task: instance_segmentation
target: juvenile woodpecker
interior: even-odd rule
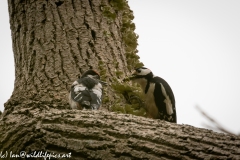
[[[135,69],[135,71],[130,78],[133,82],[139,83],[145,95],[145,99],[147,116],[151,118],[164,120],[170,122],[177,123],[176,113],[175,104],[175,100],[173,92],[171,88],[167,82],[163,79],[154,75],[150,69],[144,67],[140,67],[140,68]]]
[[[100,81],[100,75],[94,70],[87,70],[81,77],[81,78],[73,82],[69,95],[69,103],[71,108],[74,109],[89,109],[96,110],[100,108],[102,101],[102,84],[100,84],[105,82]]]

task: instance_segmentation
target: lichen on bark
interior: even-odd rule
[[[139,67],[144,65],[139,61],[139,57],[137,54],[137,47],[138,43],[137,42],[138,36],[135,32],[135,25],[133,22],[133,17],[134,19],[133,13],[129,7],[126,0],[110,0],[110,4],[112,7],[102,5],[101,8],[104,16],[108,18],[110,23],[114,21],[117,16],[121,21],[120,35],[121,35],[127,63],[127,67],[131,72],[135,68]],[[129,82],[124,82],[122,81],[124,74],[122,70],[120,70],[118,61],[116,63],[115,67],[116,69],[114,81],[111,86],[115,91],[120,99],[114,101],[114,102],[109,108],[110,111],[137,115],[141,116],[145,116],[146,112],[142,100],[142,96],[139,91],[141,90],[139,86],[134,86]],[[135,97],[135,101],[139,101],[138,103],[131,101],[129,97],[133,96]],[[108,101],[107,96],[102,102]]]

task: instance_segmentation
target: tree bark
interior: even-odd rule
[[[130,9],[125,0],[112,1],[104,0],[14,0],[8,0],[9,6],[10,23],[12,34],[15,68],[15,82],[13,94],[5,108],[22,103],[29,100],[40,101],[53,107],[61,108],[65,108],[67,103],[67,94],[71,84],[76,78],[89,69],[94,69],[100,72],[101,78],[109,83],[109,87],[114,82],[126,76],[138,61],[138,57],[136,56],[137,36],[133,33],[134,25],[130,22],[133,17]],[[104,105],[108,106],[112,104],[117,97],[114,93],[111,87],[105,89],[105,101]],[[127,53],[136,57],[126,57]]]
[[[6,151],[18,154],[22,151],[29,153],[36,151],[47,151],[53,154],[67,154],[71,153],[71,159],[107,159],[111,160],[116,159],[148,159],[150,160],[157,159],[240,159],[240,136],[228,135],[221,133],[217,133],[210,130],[197,128],[192,126],[175,124],[159,120],[155,120],[136,116],[129,114],[118,114],[113,112],[99,111],[62,110],[45,107],[44,111],[39,108],[39,104],[32,103],[27,105],[23,108],[3,118],[0,122],[1,133],[0,136],[0,150],[6,152]]]
[[[140,65],[139,58],[136,54],[137,37],[134,31],[135,27],[132,22],[133,16],[125,0],[8,0],[10,21],[12,34],[15,68],[15,82],[13,94],[5,106],[4,112],[0,117],[0,158],[10,159],[10,153],[17,155],[24,151],[29,154],[40,151],[71,156],[71,159],[197,159],[240,159],[240,138],[236,136],[217,133],[210,130],[195,128],[191,126],[174,124],[158,120],[149,119],[126,114],[119,114],[102,110],[96,111],[90,111],[70,110],[67,100],[68,89],[73,81],[85,71],[92,68],[99,71],[103,80],[107,81],[110,85],[105,90],[105,98],[102,108],[110,108],[117,103],[125,101],[117,95],[112,88],[112,84],[119,82],[122,78],[129,74],[131,69],[135,66]],[[43,159],[41,156],[35,159]]]

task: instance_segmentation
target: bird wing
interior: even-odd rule
[[[175,98],[171,88],[167,82],[163,79],[159,77],[154,77],[152,82],[155,83],[154,97],[156,97],[158,98],[155,98],[155,102],[158,108],[160,116],[160,119],[163,119],[167,121],[174,122],[176,123],[177,122],[176,115],[175,102]],[[163,107],[164,106],[166,107]]]
[[[76,102],[80,103],[80,105],[85,105],[93,107],[94,109],[98,109],[101,105],[102,91],[102,85],[96,80],[88,77],[84,77],[79,79],[72,84],[71,91],[71,99]]]
[[[90,96],[88,92],[88,88],[83,84],[80,82],[79,84],[79,81],[75,81],[72,86],[71,89],[71,96],[72,100],[74,100],[76,102],[81,103],[83,101],[90,101]]]

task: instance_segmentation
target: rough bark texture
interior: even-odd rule
[[[63,110],[48,108],[40,111],[39,104],[30,104],[23,108],[5,117],[0,123],[1,132],[0,137],[0,150],[16,153],[23,151],[30,153],[36,150],[47,151],[51,153],[71,153],[71,159],[150,159],[148,160],[158,159],[240,159],[240,137],[218,133],[205,129],[201,129],[186,125],[181,125],[169,123],[164,121],[149,119],[128,114],[119,114],[111,112],[98,111]]]
[[[4,113],[0,117],[0,158],[4,158],[4,153],[9,152],[17,154],[21,151],[31,152],[36,151],[47,151],[51,153],[71,153],[71,159],[240,159],[240,137],[216,133],[210,130],[195,128],[191,126],[168,123],[163,121],[123,114],[118,114],[105,111],[88,111],[70,110],[67,103],[67,94],[70,84],[82,73],[88,69],[93,68],[98,70],[102,76],[110,85],[128,74],[130,69],[138,62],[136,36],[133,31],[135,27],[131,22],[133,17],[125,0],[8,0],[9,6],[10,23],[12,32],[13,46],[15,65],[15,83],[12,97],[5,105]],[[104,101],[105,108],[121,101],[115,94],[111,87],[107,87],[105,95],[108,99]]]
[[[128,68],[128,64],[126,56],[126,41],[123,34],[127,27],[123,25],[129,24],[123,20],[127,11],[131,12],[125,1],[118,1],[123,3],[124,9],[118,11],[115,3],[107,0],[13,0],[8,0],[9,8],[10,22],[12,34],[15,65],[15,80],[14,91],[11,98],[8,103],[10,105],[5,105],[6,108],[22,103],[30,99],[43,102],[53,107],[66,107],[67,99],[67,93],[73,81],[82,73],[89,69],[95,69],[100,72],[101,78],[110,84],[115,80],[123,77],[130,73]],[[108,99],[104,104],[109,104],[113,103],[115,97],[111,88],[105,90],[105,94]]]

